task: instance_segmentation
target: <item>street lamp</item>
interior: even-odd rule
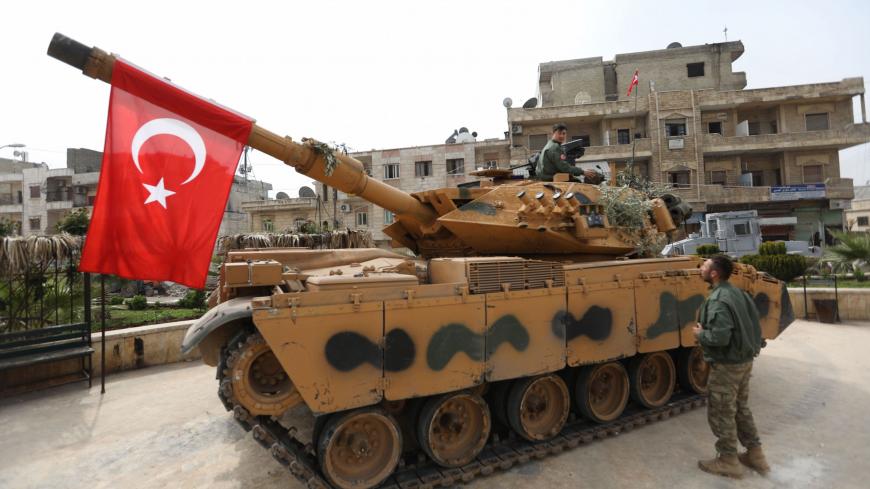
[[[25,147],[25,144],[17,143],[11,143],[13,144],[8,144],[0,146],[0,149],[7,148],[7,147],[16,148],[21,148]]]

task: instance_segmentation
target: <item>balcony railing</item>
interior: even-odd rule
[[[614,144],[603,146],[589,146],[585,148],[584,156],[577,161],[583,162],[605,160],[627,160],[631,158],[632,154],[632,143],[627,144]],[[648,138],[636,138],[634,146],[634,154],[636,158],[647,158],[651,156],[652,148],[651,140]],[[536,152],[530,150],[526,147],[515,147],[511,149],[511,161],[524,160]]]
[[[51,190],[46,192],[46,201],[51,202],[68,201],[72,200],[72,193],[70,189],[58,189],[56,190]]]
[[[738,153],[755,150],[770,150],[793,149],[821,147],[838,147],[849,146],[863,143],[870,139],[870,124],[863,123],[861,124],[852,124],[845,128],[821,131],[793,132],[747,136],[724,137],[718,134],[705,134],[703,138],[703,151],[708,154],[715,153]]]
[[[729,186],[709,184],[700,184],[682,185],[669,191],[689,202],[702,202],[708,205],[721,205],[747,203],[758,203],[776,201],[789,201],[818,199],[841,200],[848,200],[854,198],[853,179],[845,178],[829,178],[822,184],[807,185],[763,186],[754,187],[744,186]],[[771,198],[774,193],[777,197]]]
[[[0,205],[15,205],[22,204],[22,200],[20,196],[16,194],[4,194],[0,196]]]

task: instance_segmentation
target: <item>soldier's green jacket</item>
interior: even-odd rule
[[[700,321],[703,328],[698,338],[706,361],[733,364],[742,363],[752,360],[759,352],[762,345],[761,330],[758,311],[751,297],[744,291],[731,285],[726,280],[714,288],[701,308]]]
[[[582,169],[574,167],[562,159],[563,154],[561,146],[557,141],[551,139],[546,145],[542,151],[537,164],[536,173],[538,179],[544,181],[553,181],[553,178],[556,173],[570,173],[571,175],[578,176],[583,174]]]

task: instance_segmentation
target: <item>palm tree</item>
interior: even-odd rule
[[[870,264],[870,233],[858,232],[835,232],[834,235],[840,243],[833,246],[828,247],[826,251],[827,257],[840,266],[845,268],[850,266],[854,270],[858,270],[863,266]]]

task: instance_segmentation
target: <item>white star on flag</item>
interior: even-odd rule
[[[175,194],[175,192],[168,190],[164,187],[164,180],[162,177],[155,186],[142,183],[143,185],[149,193],[149,195],[144,204],[147,204],[153,202],[158,202],[165,209],[167,208],[166,199],[168,197]]]

